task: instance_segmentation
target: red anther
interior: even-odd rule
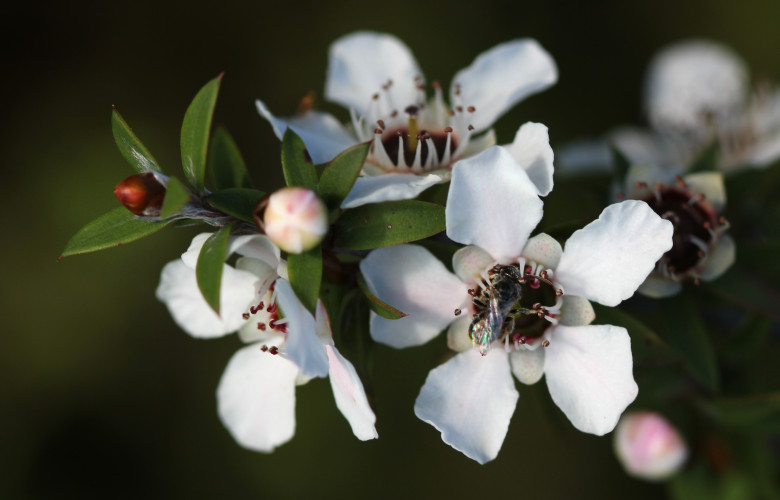
[[[242,317],[244,320],[248,320],[250,318],[250,314],[248,313],[244,313],[243,312]]]
[[[635,184],[635,188],[640,189],[648,187],[646,186],[648,185],[644,182],[637,181]]]
[[[538,279],[534,278],[533,278],[528,282],[529,286],[533,289],[538,289],[541,285],[540,281]]]
[[[424,85],[420,84],[418,84],[417,87],[418,90],[425,90],[425,89]]]
[[[257,305],[257,309],[260,310],[262,310],[264,307],[264,302],[262,301]]]
[[[549,340],[544,340],[541,345],[543,346],[541,347],[545,347],[545,348],[549,346],[550,344]]]
[[[448,112],[449,116],[454,116],[455,112],[454,110],[450,109]]]
[[[655,185],[655,189],[659,191],[661,191],[663,187],[663,185],[662,183],[658,183]]]
[[[475,110],[476,110],[474,106],[468,106],[467,109],[467,111],[471,113],[475,112]]]
[[[257,329],[262,330],[260,331],[264,331],[266,330],[266,326],[264,323],[260,322],[258,322],[257,325]]]
[[[452,127],[448,127],[450,126],[446,127],[445,128],[444,130],[446,134],[447,132],[448,134],[453,132],[453,131]]]
[[[706,229],[712,228],[711,227],[711,223],[709,221],[705,221],[702,223],[702,227]]]
[[[457,307],[454,311],[454,315],[457,316],[459,316],[461,314],[462,310],[458,308]]]
[[[460,113],[463,111],[463,107],[461,106],[457,106],[456,105],[455,110]]]
[[[540,274],[540,277],[544,279],[548,279],[548,272],[547,270],[543,270]]]
[[[382,129],[385,129],[385,122],[381,119],[377,121],[378,126]]]
[[[727,223],[725,216],[720,216],[718,220],[719,223],[723,225]]]
[[[521,336],[519,333],[515,333],[512,337],[513,344],[514,343],[520,343],[521,341]]]
[[[468,289],[467,292],[469,295],[474,296],[476,293],[475,289]]]
[[[277,311],[277,307],[275,303],[271,304],[270,304],[266,309],[269,314],[272,314],[276,312]]]
[[[394,118],[398,116],[398,112],[397,110],[393,110],[390,115],[390,117]]]
[[[275,285],[276,281],[274,281],[274,283],[273,281],[269,287],[269,291],[273,292],[275,288]]]
[[[461,94],[461,88],[460,84],[456,84],[454,87],[454,93],[457,97],[458,96]]]
[[[411,105],[404,109],[406,113],[412,116],[416,116],[419,110],[418,106]]]
[[[252,315],[256,314],[258,311],[258,309],[254,306],[250,306],[250,308],[249,310]]]
[[[374,95],[373,93],[372,99],[374,100],[378,100],[380,95],[378,94],[380,93],[375,93]]]
[[[521,336],[518,334],[519,337],[516,342],[517,342],[522,345],[527,343],[527,337],[523,336]]]
[[[380,135],[384,132],[383,131],[382,129],[377,127],[377,128],[374,129],[374,134],[376,135]]]
[[[438,89],[441,87],[440,83],[437,81],[433,81],[432,84],[433,88]]]
[[[277,355],[279,351],[277,346],[271,346],[269,350],[270,354],[275,355]]]
[[[268,350],[268,349],[267,345],[263,344],[261,347],[261,351],[263,352],[267,352]]]
[[[118,184],[113,191],[119,202],[135,215],[158,215],[166,192],[166,188],[157,179],[153,173],[149,172],[145,173],[132,175]]]
[[[625,198],[625,194],[621,192],[618,192],[616,195],[616,196],[619,200],[623,200]]]
[[[564,293],[562,289],[556,289],[555,292],[556,296],[561,297],[559,296],[563,296]]]
[[[530,274],[532,271],[532,267],[527,265],[527,266],[524,267],[524,274]]]
[[[542,308],[542,304],[537,302],[532,305],[532,309],[537,311]]]

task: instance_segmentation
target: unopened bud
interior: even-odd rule
[[[274,192],[268,199],[263,216],[263,228],[267,236],[280,248],[288,253],[299,254],[314,247],[322,240],[328,229],[327,210],[324,204],[313,191],[300,187],[287,187]]]
[[[617,426],[614,437],[614,446],[615,452],[627,472],[636,477],[648,480],[663,480],[674,474],[684,463],[688,455],[688,449],[677,430],[664,418],[658,414],[650,412],[636,412],[623,415]]]
[[[158,215],[164,199],[166,191],[166,187],[159,181],[153,173],[145,173],[132,175],[121,182],[114,188],[114,193],[118,200],[129,210],[134,214],[143,216]]]

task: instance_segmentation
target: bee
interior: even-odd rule
[[[503,338],[504,334],[504,323],[511,313],[518,312],[514,306],[519,302],[523,295],[523,288],[525,280],[520,269],[515,265],[496,267],[491,275],[489,283],[485,282],[486,286],[479,295],[474,297],[473,302],[477,311],[474,315],[469,331],[469,336],[475,346],[483,356],[487,354],[490,344],[495,340]],[[510,331],[513,327],[514,321],[509,326]]]

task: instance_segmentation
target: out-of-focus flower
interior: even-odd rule
[[[285,187],[271,194],[267,201],[263,214],[263,229],[266,235],[280,248],[288,253],[299,254],[314,247],[322,240],[328,229],[327,209],[324,204],[312,190],[300,187]]]
[[[433,82],[434,96],[428,101],[422,73],[408,48],[400,40],[390,35],[370,32],[358,32],[342,37],[331,45],[325,97],[349,108],[352,116],[350,127],[343,126],[330,114],[309,110],[293,117],[279,118],[272,115],[263,102],[256,102],[260,114],[268,120],[279,138],[288,126],[301,136],[313,161],[317,163],[326,162],[345,149],[360,142],[374,141],[363,169],[363,177],[359,178],[342,204],[343,209],[368,203],[413,198],[432,185],[449,179],[451,166],[459,159],[467,157],[495,144],[495,135],[490,127],[498,118],[525,97],[545,89],[557,81],[557,68],[552,58],[535,40],[523,39],[503,43],[480,55],[472,64],[455,75],[450,93],[450,105],[445,103],[440,84]],[[542,196],[552,189],[552,151],[547,143],[547,128],[540,124],[526,123],[518,132],[510,149],[529,174]],[[529,164],[523,154],[535,148],[545,148],[545,153],[537,163]]]
[[[597,220],[572,235],[563,251],[556,240],[543,233],[528,239],[542,215],[542,203],[529,177],[505,149],[496,146],[476,156],[459,162],[454,166],[446,210],[447,236],[466,245],[453,256],[454,275],[424,248],[410,244],[374,250],[360,265],[370,290],[379,298],[407,313],[407,317],[392,321],[371,313],[371,334],[375,340],[399,348],[425,343],[448,327],[448,345],[460,353],[430,373],[414,405],[417,416],[440,430],[445,442],[481,464],[494,459],[501,447],[518,397],[510,373],[526,384],[536,383],[544,374],[552,399],[580,431],[601,435],[612,430],[625,407],[633,401],[638,391],[632,375],[632,360],[629,336],[624,328],[608,325],[590,325],[595,316],[589,300],[613,307],[633,294],[665,251],[671,248],[672,225],[655,214],[644,202],[632,200],[607,207]]]
[[[231,359],[222,377],[217,393],[219,417],[239,444],[251,449],[268,453],[293,437],[295,426],[295,386],[314,377],[329,376],[337,405],[349,422],[355,435],[362,440],[377,438],[374,428],[375,417],[369,406],[361,383],[351,363],[341,356],[333,344],[326,312],[319,303],[316,320],[299,301],[286,280],[286,266],[279,256],[279,249],[264,235],[230,237],[227,255],[240,254],[235,267],[225,264],[223,268],[220,299],[220,315],[216,314],[201,295],[194,272],[200,250],[210,234],[197,235],[182,257],[164,266],[156,294],[167,306],[177,324],[193,337],[214,338],[236,331],[244,342],[251,344],[237,351]]]
[[[140,216],[159,216],[160,211],[166,192],[167,177],[156,172],[146,172],[132,175],[121,182],[114,188],[114,193],[119,202],[134,214]]]
[[[660,168],[647,164],[630,166],[626,176],[624,195],[629,198],[643,200],[660,216],[670,221],[674,227],[673,246],[657,263],[653,271],[639,289],[639,293],[656,298],[674,295],[682,289],[682,281],[690,278],[695,280],[712,281],[725,272],[735,261],[735,243],[727,233],[728,224],[721,214],[725,207],[726,196],[722,174],[717,172],[702,172],[673,177]]]
[[[678,432],[666,419],[657,413],[649,412],[629,412],[620,419],[614,434],[614,450],[620,462],[629,474],[642,479],[660,481],[668,478],[678,471],[685,462],[688,456],[688,448]]]

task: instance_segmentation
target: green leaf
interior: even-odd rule
[[[708,336],[706,327],[702,322],[700,312],[696,304],[688,294],[681,294],[671,299],[657,301],[661,310],[660,318],[665,320],[666,339],[673,348],[682,355],[685,361],[685,368],[708,389],[713,392],[717,391],[719,384],[715,353],[713,346]]]
[[[688,173],[701,172],[713,172],[718,170],[718,157],[720,150],[719,144],[715,141],[703,150],[701,152],[697,158],[691,163],[691,165],[687,171]]]
[[[143,173],[150,171],[162,172],[156,160],[149,151],[135,135],[121,116],[116,107],[113,107],[111,122],[113,135],[118,148],[121,154],[136,171]]]
[[[228,244],[231,226],[224,226],[220,230],[209,237],[204,244],[199,254],[196,266],[196,273],[197,283],[202,295],[211,308],[219,315],[221,280]]]
[[[718,296],[727,301],[753,311],[776,321],[780,321],[780,310],[777,306],[780,302],[780,292],[759,273],[746,269],[744,265],[737,263],[730,268],[725,274],[713,281],[702,285],[703,290]]]
[[[351,147],[334,158],[323,171],[319,183],[319,194],[331,210],[338,208],[353,186],[362,168],[370,148],[370,143],[364,143]]]
[[[118,207],[87,224],[72,237],[63,250],[62,257],[96,251],[121,245],[141,238],[162,229],[167,223],[166,221],[152,221],[139,219],[124,207]]]
[[[185,114],[181,131],[181,154],[184,173],[187,180],[197,191],[203,191],[209,135],[213,114],[222,77],[220,74],[219,76],[207,83],[197,94],[189,106]]]
[[[289,279],[294,292],[303,305],[314,314],[316,310],[316,306],[321,284],[322,276],[322,253],[320,245],[300,254],[289,254],[287,257],[287,267]]]
[[[174,214],[190,201],[190,192],[183,184],[183,183],[174,177],[170,177],[166,188],[166,192],[160,212],[160,217],[164,219]]]
[[[445,208],[440,205],[414,200],[404,200],[365,205],[352,209],[346,210],[334,224],[335,235],[335,246],[344,249],[355,250],[370,249],[400,244],[426,238],[445,230]]]
[[[724,426],[756,430],[756,428],[776,430],[780,430],[780,391],[768,394],[730,398],[708,401],[702,401],[698,404],[704,412]]]
[[[258,190],[241,188],[231,188],[215,192],[209,195],[205,200],[215,208],[227,214],[250,223],[254,223],[253,214],[256,206],[261,199],[265,196],[264,192]]]
[[[287,186],[299,186],[311,189],[317,192],[317,175],[315,167],[308,157],[305,145],[300,137],[292,130],[288,128],[285,132],[282,141],[282,152],[281,157],[284,176]]]
[[[636,364],[664,365],[678,362],[680,358],[656,332],[633,316],[617,308],[604,306],[596,303],[592,303],[596,316],[596,324],[609,324],[626,328],[631,339],[631,348]]]
[[[368,300],[370,309],[382,317],[388,319],[393,320],[408,316],[409,315],[389,305],[378,298],[370,291],[362,275],[363,274],[357,274],[357,284]]]
[[[209,149],[208,162],[208,170],[213,177],[215,189],[220,190],[232,188],[253,188],[252,182],[247,171],[246,165],[234,140],[224,127],[218,126],[213,135]]]

